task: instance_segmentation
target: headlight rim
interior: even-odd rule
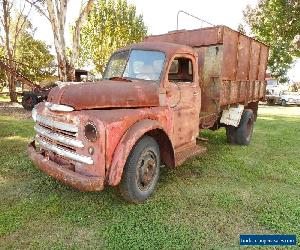
[[[84,126],[84,136],[88,141],[92,142],[96,142],[99,137],[99,133],[96,125],[92,121],[88,121]],[[94,138],[92,138],[88,135],[87,134],[87,126],[91,126],[92,128],[93,130],[94,128],[95,133]]]

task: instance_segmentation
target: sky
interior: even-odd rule
[[[236,30],[240,22],[242,22],[243,16],[242,12],[247,5],[255,6],[257,2],[257,0],[191,0],[126,0],[130,3],[136,5],[137,13],[143,15],[144,22],[148,28],[148,35],[153,34],[152,35],[165,33],[172,30],[176,30],[177,11],[182,10],[190,13],[215,25],[225,25]],[[49,21],[36,13],[32,19],[33,26],[37,27],[36,35],[38,39],[45,40],[48,45],[53,45],[53,37]],[[184,15],[182,12],[179,16],[179,29],[193,29],[203,27],[203,23],[191,17]],[[67,13],[67,23],[72,25],[79,14],[81,0],[70,0],[69,6],[72,6]],[[300,81],[300,58],[289,72],[289,76],[291,79]],[[66,31],[67,40],[67,44],[70,42],[69,27]]]

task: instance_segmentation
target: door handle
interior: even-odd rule
[[[193,95],[195,96],[199,95],[199,92],[194,92]]]

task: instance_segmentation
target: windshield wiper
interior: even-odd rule
[[[131,80],[124,77],[117,76],[108,78],[110,80],[122,81],[129,82],[133,82]]]

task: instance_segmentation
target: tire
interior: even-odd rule
[[[281,102],[281,106],[285,106],[283,107],[287,106],[287,104],[286,100],[283,99]]]
[[[250,109],[245,109],[243,112],[240,123],[236,130],[236,143],[240,145],[248,145],[250,144],[253,132],[254,122],[254,115],[252,110]]]
[[[230,144],[234,144],[238,143],[236,141],[236,132],[237,128],[233,126],[228,125],[227,127],[226,125],[226,130],[227,142]]]
[[[128,158],[126,162],[123,174],[121,181],[119,185],[119,190],[123,198],[127,201],[133,203],[137,203],[142,202],[149,198],[155,190],[158,182],[160,170],[160,156],[159,147],[156,141],[152,137],[148,136],[144,136],[143,138],[139,140],[130,153]]]
[[[275,105],[275,99],[267,99],[267,104],[271,106]]]
[[[36,94],[32,93],[28,93],[24,94],[24,95],[22,99],[22,105],[24,108],[24,109],[28,110],[32,110],[34,107],[38,102],[38,98]]]

